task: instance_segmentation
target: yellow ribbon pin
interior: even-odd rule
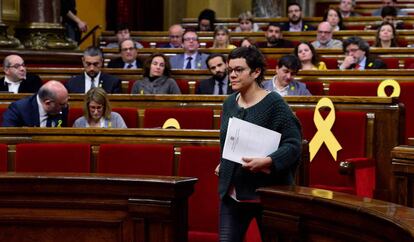
[[[377,91],[377,95],[380,97],[388,97],[386,93],[385,92],[385,88],[389,86],[393,87],[393,91],[389,97],[399,97],[400,95],[401,90],[400,86],[398,82],[392,79],[385,79],[387,80],[383,80],[378,87]]]
[[[329,98],[321,98],[316,106],[314,114],[314,122],[317,129],[316,133],[312,139],[309,144],[310,160],[311,162],[324,142],[334,159],[337,160],[337,152],[343,148],[341,146],[334,135],[331,131],[331,129],[335,121],[335,111],[334,106],[332,102]],[[330,107],[330,112],[324,120],[319,111],[320,107]]]

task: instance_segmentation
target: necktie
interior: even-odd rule
[[[361,66],[357,63],[354,68],[355,70],[359,70],[360,67]]]
[[[130,69],[134,66],[132,64],[128,64],[127,67],[127,69]]]
[[[93,78],[91,78],[91,89],[96,87],[95,83],[95,79]]]
[[[193,67],[191,65],[192,57],[187,57],[187,63],[185,69],[190,69]]]
[[[218,93],[219,95],[223,95],[223,84],[224,86],[223,80],[219,80],[218,83],[218,89],[219,89]]]

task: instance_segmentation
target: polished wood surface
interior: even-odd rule
[[[411,207],[414,207],[413,191],[414,183],[414,147],[412,143],[408,145],[401,145],[393,148],[392,153],[392,161],[393,183],[393,201],[400,204]]]
[[[176,242],[186,242],[188,229],[187,214],[188,207],[187,202],[188,198],[193,192],[197,178],[171,177],[132,176],[116,176],[93,174],[84,175],[63,173],[57,174],[26,174],[0,173],[0,241],[18,242],[25,241],[49,242],[56,241],[68,242],[73,241],[96,242],[100,241],[117,242],[159,242],[163,241]]]
[[[295,186],[297,187],[278,187],[260,188],[258,191],[261,197],[261,203],[264,207],[263,218],[264,232],[265,236],[264,241],[274,242],[297,241],[316,241],[333,242],[366,241],[375,242],[384,241],[414,241],[414,209],[383,201],[323,190]]]

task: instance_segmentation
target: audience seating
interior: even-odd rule
[[[175,118],[180,123],[181,129],[213,129],[213,110],[205,108],[145,108],[144,123],[144,128],[161,128],[166,120],[170,118]]]
[[[303,82],[305,83],[307,88],[313,96],[314,95],[324,95],[324,87],[322,82],[318,82],[314,81],[316,82]]]
[[[7,107],[0,107],[0,126],[2,126],[3,120],[3,115],[4,113],[7,109]]]
[[[33,144],[30,143],[26,144],[16,144],[16,151],[15,172],[70,172],[85,173],[90,172],[91,149],[89,144],[59,143],[60,144],[40,143]]]
[[[99,153],[97,164],[97,172],[100,173],[124,174],[145,175],[159,175],[170,176],[174,174],[174,150],[173,145],[151,144],[100,144]]]
[[[218,241],[218,228],[219,200],[217,188],[218,188],[218,177],[213,173],[220,160],[220,148],[217,146],[183,146],[181,149],[181,154],[178,169],[178,176],[198,177],[198,181],[195,186],[195,193],[190,197],[189,204],[189,242],[213,242]]]
[[[183,79],[175,79],[176,82],[178,86],[179,87],[182,94],[189,94],[190,92],[189,84],[189,80]]]
[[[8,148],[7,144],[0,144],[0,172],[4,172],[7,171],[8,161]]]
[[[355,194],[361,196],[372,197],[376,179],[375,168],[375,161],[373,161],[371,151],[367,151],[367,142],[373,142],[372,136],[373,124],[368,123],[367,114],[363,112],[336,112],[336,119],[331,131],[343,148],[337,152],[337,161],[335,161],[324,142],[313,160],[308,164],[304,164],[308,166],[309,174],[309,186],[312,187]],[[297,110],[296,114],[302,124],[304,139],[311,141],[317,131],[316,127],[313,120],[314,114],[314,110]],[[340,162],[346,161],[355,167],[353,171],[348,170],[346,174],[340,174]],[[326,117],[327,112],[322,111],[322,116]]]

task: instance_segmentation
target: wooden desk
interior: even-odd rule
[[[407,241],[405,242],[414,241],[414,209],[391,203],[372,199],[358,197],[347,194],[332,192],[325,190],[302,187],[272,187],[268,188],[260,188],[258,191],[261,197],[261,202],[264,208],[263,215],[263,221],[265,237],[263,241],[276,241],[280,242],[291,241],[323,241],[327,242],[350,241]]]
[[[103,241],[114,242],[158,242],[162,241],[177,242],[187,242],[188,220],[187,216],[188,206],[188,198],[193,192],[197,178],[134,176],[117,176],[66,174],[26,174],[0,173],[0,241],[16,242],[27,241],[47,242],[51,241],[70,242],[76,241],[93,242]]]
[[[405,206],[414,207],[413,191],[412,191],[414,184],[414,148],[412,141],[410,145],[401,145],[394,148],[391,153],[392,157],[392,162],[393,184],[393,201],[396,203],[401,204]],[[413,139],[410,140],[413,141]]]

